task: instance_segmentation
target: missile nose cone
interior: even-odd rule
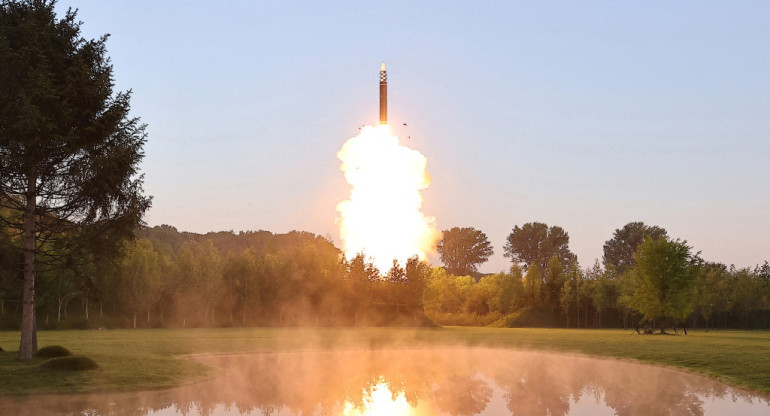
[[[384,60],[381,65],[380,71],[386,71],[386,66]]]

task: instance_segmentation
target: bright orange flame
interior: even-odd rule
[[[416,413],[412,407],[407,401],[403,392],[395,396],[391,392],[386,382],[382,381],[374,386],[371,391],[364,391],[363,407],[357,407],[347,401],[344,404],[342,415],[345,416],[402,416],[415,415]]]
[[[348,259],[363,251],[384,274],[389,270],[395,258],[403,265],[409,257],[416,255],[423,261],[432,250],[439,235],[434,224],[435,218],[424,216],[420,210],[423,201],[421,191],[429,186],[432,177],[426,172],[427,158],[418,151],[399,144],[398,137],[391,133],[389,125],[363,127],[360,134],[348,140],[336,156],[342,161],[341,169],[352,189],[348,198],[337,205],[339,227],[345,254]]]

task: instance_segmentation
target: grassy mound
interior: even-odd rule
[[[528,328],[532,327],[543,328],[557,328],[563,326],[563,317],[558,313],[548,308],[532,307],[526,307],[515,312],[491,324],[492,327],[513,328]]]
[[[40,349],[34,354],[34,357],[41,358],[50,358],[65,357],[73,355],[70,351],[63,347],[58,345],[53,345],[51,346],[47,346]]]
[[[89,358],[82,356],[67,356],[65,357],[52,358],[40,364],[40,368],[49,371],[61,372],[64,371],[82,371],[95,369],[99,367],[94,361]]]

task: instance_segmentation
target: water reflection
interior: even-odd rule
[[[396,394],[391,391],[387,381],[383,380],[369,390],[363,389],[363,403],[354,403],[345,399],[342,415],[347,416],[405,416],[414,414],[415,403],[410,403],[406,400],[405,393],[402,391]]]
[[[230,415],[390,415],[516,415],[566,416],[576,414],[659,415],[712,415],[721,414],[766,415],[770,410],[767,400],[701,377],[652,366],[575,356],[487,349],[440,349],[436,350],[384,350],[320,351],[201,357],[196,360],[224,369],[224,375],[213,381],[177,389],[139,394],[112,394],[85,396],[54,396],[0,400],[0,414],[7,415]]]

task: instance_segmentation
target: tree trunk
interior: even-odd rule
[[[36,236],[36,188],[37,174],[33,167],[27,177],[27,190],[26,197],[24,238],[24,261],[22,307],[21,336],[19,351],[19,357],[21,361],[31,360],[36,348],[37,342],[35,320],[35,274]]]
[[[133,328],[135,329],[137,328],[136,319],[137,314],[136,311],[133,311]]]
[[[150,320],[150,306],[148,306],[147,309],[147,322],[149,326]]]
[[[100,301],[100,317],[103,317],[103,301]]]
[[[38,342],[36,334],[36,311],[35,313],[33,309],[33,319],[32,324],[33,328],[33,332],[35,335],[32,341],[32,345],[33,351],[37,351],[38,349]]]
[[[60,323],[61,321],[61,312],[63,303],[63,299],[60,297],[58,298],[57,317],[57,322]]]
[[[578,296],[577,309],[577,327],[579,330],[580,326],[580,307],[579,298]]]
[[[85,312],[86,320],[89,320],[89,304],[88,297],[86,297],[85,300]]]
[[[242,323],[244,327],[246,324],[246,309],[245,306],[242,310]]]

